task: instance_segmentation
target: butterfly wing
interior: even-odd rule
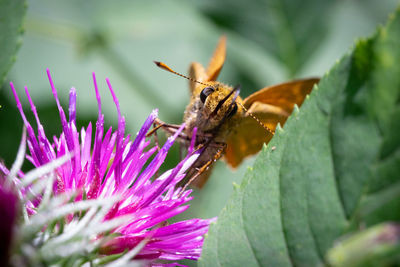
[[[219,40],[219,41],[213,55],[210,60],[207,70],[208,81],[215,81],[217,78],[223,66],[225,60],[226,54],[226,36],[222,36]]]
[[[251,107],[246,114],[240,121],[238,125],[231,132],[226,141],[227,145],[224,157],[227,162],[231,167],[236,168],[242,161],[247,156],[257,153],[262,147],[263,143],[268,143],[273,135],[259,124],[260,123],[250,116],[248,112],[250,112],[261,122],[272,131],[274,131],[278,123],[284,124],[289,114],[283,109],[268,104],[264,104],[256,101]]]
[[[191,63],[189,70],[189,77],[197,81],[203,82],[212,81],[216,80],[223,66],[225,60],[226,54],[226,36],[222,36],[219,41],[213,55],[210,60],[210,61],[208,66],[206,70],[200,63],[196,62]],[[191,92],[193,93],[197,85],[194,81],[190,81],[189,84]],[[198,93],[200,92],[195,92]]]
[[[253,103],[257,101],[263,103],[272,105],[280,107],[290,113],[293,111],[294,104],[301,105],[305,98],[311,91],[314,85],[319,82],[319,78],[312,78],[306,79],[293,81],[272,86],[264,88],[254,93],[248,97],[244,99],[244,105],[248,110]]]
[[[263,144],[269,142],[273,135],[264,128],[253,118],[249,114],[253,114],[260,122],[274,132],[278,123],[283,125],[293,109],[295,103],[299,106],[302,104],[307,94],[311,92],[312,88],[320,79],[307,79],[305,80],[300,80],[264,88],[244,99],[243,104],[248,110],[235,128],[230,134],[227,139],[227,145],[225,157],[228,164],[235,168],[240,164],[245,157],[256,153],[261,149]]]

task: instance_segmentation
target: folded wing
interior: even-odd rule
[[[320,80],[314,77],[313,79],[298,80],[269,87],[264,88],[244,99],[243,104],[248,110],[237,126],[232,131],[228,137],[225,158],[228,164],[235,168],[242,162],[245,157],[256,153],[261,149],[263,144],[269,142],[273,135],[260,125],[260,123],[250,116],[249,113],[253,114],[263,125],[274,131],[278,123],[283,125],[293,110],[295,103],[299,106],[302,104],[305,98],[311,91],[314,85]]]

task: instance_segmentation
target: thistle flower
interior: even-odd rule
[[[153,111],[143,124],[135,139],[131,140],[130,135],[125,135],[125,118],[121,115],[119,103],[108,79],[106,80],[118,113],[118,128],[114,131],[110,128],[104,133],[104,116],[101,111],[101,101],[95,76],[93,73],[94,88],[98,104],[98,116],[92,141],[93,132],[91,123],[79,132],[76,126],[76,89],[72,88],[69,95],[69,113],[68,120],[61,105],[49,70],[47,70],[48,79],[58,108],[62,127],[62,132],[59,137],[54,136],[52,142],[47,138],[34,104],[26,87],[24,88],[37,124],[37,135],[25,116],[22,106],[13,84],[10,83],[20,113],[27,131],[27,144],[29,152],[27,158],[36,168],[52,162],[64,155],[72,154],[68,161],[55,169],[56,178],[52,186],[52,195],[69,194],[74,197],[75,202],[94,199],[105,199],[116,196],[121,197],[108,211],[102,221],[107,221],[123,216],[129,219],[112,230],[116,237],[101,245],[100,252],[104,254],[114,254],[133,249],[140,244],[144,244],[143,248],[136,254],[134,258],[151,260],[151,264],[157,264],[157,260],[176,260],[187,259],[196,260],[200,257],[204,234],[208,231],[208,226],[214,219],[194,219],[178,222],[170,225],[165,221],[190,207],[186,204],[192,199],[190,195],[191,191],[176,187],[177,183],[184,178],[185,172],[197,158],[199,153],[194,150],[194,140],[189,148],[187,156],[174,168],[154,179],[156,173],[163,162],[170,147],[183,129],[183,124],[176,134],[168,139],[161,149],[154,147],[148,148],[151,142],[145,139],[146,134],[157,116],[157,110]],[[35,214],[43,196],[39,194],[26,204],[26,212],[31,216]],[[0,164],[0,168],[6,175],[9,171]],[[68,216],[65,221],[72,222],[75,218]],[[98,234],[95,239],[102,239]],[[30,189],[28,186],[22,194]],[[25,175],[20,173],[21,178]]]

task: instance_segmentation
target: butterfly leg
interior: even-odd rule
[[[153,130],[152,129],[153,133],[152,132],[154,142],[157,148],[157,152],[159,152],[161,150],[158,136],[157,131],[158,130],[154,130],[155,129],[157,128],[157,124],[155,123],[153,123]],[[158,178],[159,176],[159,170],[157,170],[155,174],[155,177]],[[148,136],[147,134],[146,136]]]
[[[203,153],[199,157],[199,164],[203,164],[196,168],[197,160],[188,171],[187,174],[189,178],[184,184],[181,193],[190,185],[200,188],[205,184],[211,174],[210,169],[213,165],[223,154],[227,145],[224,143],[219,142],[215,142],[206,147],[204,151],[208,148],[218,149],[213,154],[211,159],[209,159],[206,161],[201,160]],[[205,157],[209,157],[207,151]],[[188,173],[194,170],[194,173],[190,174]]]
[[[162,121],[157,118],[154,122],[154,125],[156,125],[153,129],[146,134],[146,137],[148,137],[156,133],[158,129],[162,128],[166,133],[170,135],[174,135],[176,132],[181,126],[182,125],[168,124]],[[182,132],[178,135],[178,139],[185,141],[189,141],[190,143],[191,138],[184,133]]]
[[[160,151],[160,147],[159,142],[157,131],[154,131],[154,132],[153,136],[155,145],[157,146],[157,150]],[[158,126],[154,123],[153,125],[153,129],[157,127]]]

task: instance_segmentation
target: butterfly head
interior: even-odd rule
[[[230,120],[230,119],[243,111],[242,106],[237,104],[243,100],[239,97],[240,87],[232,87],[216,81],[208,81],[206,82],[198,81],[174,71],[164,63],[155,61],[155,64],[159,67],[165,70],[187,79],[197,84],[196,88],[192,93],[192,99],[186,109],[184,119],[189,129],[192,128],[191,125],[196,126],[200,132],[204,132],[211,131],[218,128],[223,124]]]
[[[210,84],[206,86],[200,86],[199,90],[195,90],[194,94],[198,93],[195,101],[199,102],[199,108],[201,111],[203,119],[208,120],[208,124],[215,125],[219,123],[232,117],[237,114],[239,107],[236,101],[239,100],[238,97],[240,91],[239,87],[232,88],[219,82],[213,82],[209,82]]]

